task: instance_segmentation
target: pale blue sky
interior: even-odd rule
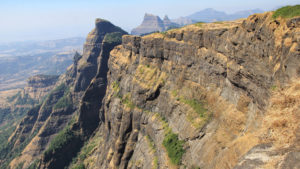
[[[212,8],[230,13],[243,10],[259,8],[265,10],[271,10],[279,6],[300,4],[300,0],[223,0],[0,0],[0,42],[32,40],[39,40],[54,39],[78,36],[86,36],[89,31],[94,27],[95,18],[104,18],[110,21],[128,31],[141,23],[145,12],[154,14],[163,17],[166,13],[171,18],[176,18],[182,16],[186,16],[203,9],[208,8]]]

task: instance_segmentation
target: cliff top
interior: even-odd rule
[[[214,22],[212,23],[199,22],[194,24],[192,24],[179,28],[172,29],[165,32],[157,33],[150,34],[143,37],[144,38],[153,38],[164,37],[165,34],[174,33],[179,33],[183,31],[188,31],[207,30],[222,29],[226,29],[236,27],[242,24],[247,21],[247,23],[252,23],[256,21],[252,19],[254,18],[267,18],[266,22],[267,21],[271,21],[270,22],[275,20],[274,15],[276,15],[279,13],[276,11],[274,12],[266,12],[264,13],[251,15],[250,17],[231,21]],[[294,20],[296,21],[290,21],[295,18],[299,18],[300,17],[296,15],[292,17],[278,17],[277,16],[276,21],[281,22],[285,22],[288,24],[291,22],[295,22],[295,24],[299,24],[299,19]]]

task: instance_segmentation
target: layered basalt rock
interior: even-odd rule
[[[122,44],[112,51],[109,62],[108,85],[106,94],[100,114],[100,125],[98,132],[103,139],[95,149],[93,154],[83,162],[87,168],[167,168],[171,167],[204,168],[251,168],[255,166],[275,168],[298,167],[297,157],[292,155],[299,152],[298,137],[297,133],[300,124],[296,107],[299,105],[299,90],[297,89],[299,76],[299,33],[300,29],[298,19],[274,20],[271,13],[252,15],[248,19],[231,22],[192,25],[176,30],[169,31],[165,34],[156,33],[142,37],[136,36],[123,36]],[[174,165],[163,143],[169,131],[178,134],[178,139],[183,141],[184,153],[179,164]],[[280,112],[284,110],[286,115]]]

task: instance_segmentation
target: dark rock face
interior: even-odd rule
[[[80,150],[83,140],[87,140],[94,131],[99,125],[100,121],[99,112],[102,104],[102,100],[105,96],[107,84],[107,78],[109,53],[113,48],[121,43],[121,36],[127,33],[109,22],[101,19],[96,19],[96,28],[89,35],[86,42],[82,59],[79,62],[79,67],[77,76],[74,85],[74,91],[84,91],[78,109],[79,117],[77,122],[72,127],[72,132],[80,132],[76,138],[69,144],[58,150],[60,153],[55,153],[49,158],[42,157],[42,161],[41,168],[47,168],[66,167],[70,162],[59,155],[64,152],[73,151],[69,155],[70,159]],[[88,64],[90,66],[81,66],[82,63]],[[82,73],[87,71],[91,74]]]
[[[159,31],[160,32],[167,30],[171,28],[179,27],[179,25],[170,21],[170,19],[166,16],[165,15],[164,20],[160,20],[162,19],[158,16],[152,15],[153,14],[148,14],[146,13],[144,17],[144,19],[141,25],[136,28],[134,28],[131,32],[132,35],[140,35],[147,34],[153,32]]]
[[[122,34],[126,34],[126,32],[107,21],[102,19],[97,19],[96,22],[96,28],[90,32],[88,36],[84,45],[83,54],[82,59],[79,61],[78,66],[78,74],[75,81],[75,91],[77,92],[81,91],[85,91],[93,77],[96,75],[98,66],[97,63],[97,59],[100,54],[101,50],[102,42],[106,34],[115,32],[119,32]]]

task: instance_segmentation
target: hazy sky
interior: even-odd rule
[[[208,8],[212,8],[230,13],[243,10],[259,8],[265,10],[271,10],[279,6],[300,4],[300,0],[0,0],[0,42],[34,40],[56,39],[69,37],[80,36],[85,37],[90,30],[94,27],[95,18],[103,18],[108,20],[128,31],[140,24],[143,18],[145,12],[154,14],[162,17],[167,13],[170,19],[182,16],[186,16],[203,9]]]

